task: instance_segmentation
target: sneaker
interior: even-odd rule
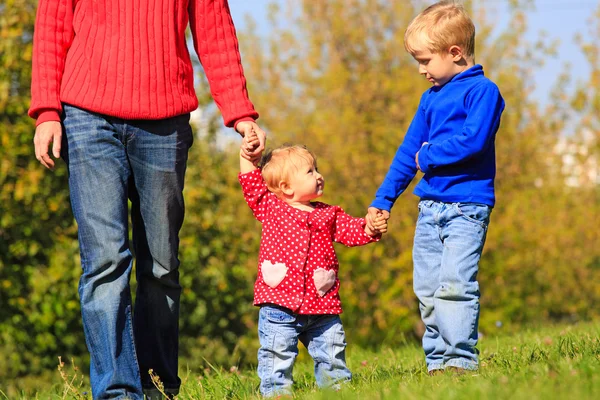
[[[459,376],[464,375],[471,371],[468,370],[463,368],[451,366],[447,367],[446,366],[446,371],[447,371],[453,375]]]
[[[429,371],[428,370],[428,375],[431,376],[435,376],[444,374],[444,369],[434,369]]]

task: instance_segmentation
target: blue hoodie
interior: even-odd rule
[[[419,151],[418,161],[424,175],[413,192],[422,199],[452,203],[456,202],[485,204],[493,207],[495,203],[494,182],[496,169],[494,140],[505,104],[497,86],[485,76],[481,65],[476,65],[458,74],[443,86],[430,88],[423,94],[417,111],[401,145],[397,151],[386,177],[377,192],[371,206],[384,210],[390,211],[395,201],[411,182],[417,171],[415,156]]]

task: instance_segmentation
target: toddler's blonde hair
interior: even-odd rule
[[[406,50],[413,56],[419,51],[426,49],[434,54],[438,54],[448,50],[451,46],[456,45],[460,47],[467,58],[473,59],[475,50],[475,28],[473,23],[463,6],[451,0],[449,1],[441,1],[430,6],[423,11],[413,19],[407,28],[404,38],[404,45]]]
[[[302,145],[294,145],[286,144],[277,148],[267,152],[263,157],[261,161],[262,176],[269,190],[281,198],[282,192],[279,186],[280,182],[289,182],[290,176],[301,167],[301,161],[305,161],[311,165],[316,165],[316,158],[312,152]]]

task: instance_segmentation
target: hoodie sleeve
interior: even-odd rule
[[[428,125],[422,108],[423,100],[426,94],[424,94],[418,109],[408,129],[403,142],[398,149],[387,173],[382,183],[376,193],[371,206],[383,210],[390,211],[396,200],[406,189],[416,174],[417,170],[415,159],[416,153],[420,150],[422,145],[427,139],[429,131]]]

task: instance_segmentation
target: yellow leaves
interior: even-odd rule
[[[24,201],[27,203],[31,202],[40,189],[40,185],[44,176],[44,171],[40,166],[39,168],[21,169],[18,175],[19,177],[14,184],[14,199],[18,201]],[[56,210],[57,206],[53,209]]]

